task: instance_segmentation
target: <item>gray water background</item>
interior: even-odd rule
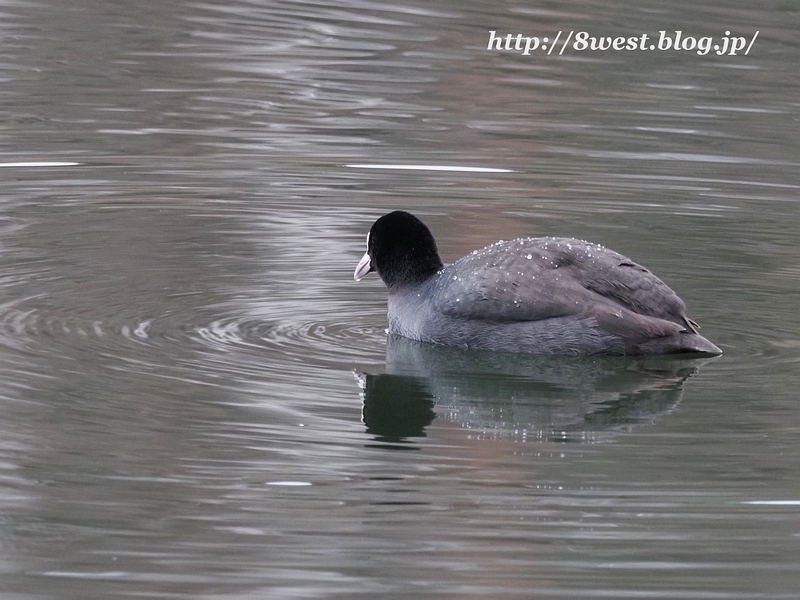
[[[198,1],[0,0],[0,595],[5,600],[141,598],[639,598],[800,599],[800,409],[797,389],[800,343],[798,7],[793,3],[568,1],[555,3]],[[351,280],[372,220],[395,207],[414,211],[432,227],[445,262],[503,237],[550,235],[579,237],[604,244],[651,268],[678,292],[723,357],[705,362],[510,358],[433,349],[386,338],[385,289],[374,275],[357,284]],[[747,57],[679,51],[520,52],[487,50],[490,30],[527,36],[586,31],[598,36],[672,35],[757,37]]]

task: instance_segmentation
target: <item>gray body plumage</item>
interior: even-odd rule
[[[685,304],[670,288],[648,270],[614,251],[584,241],[564,238],[528,238],[497,243],[472,253],[446,267],[418,286],[401,286],[389,290],[388,315],[390,332],[421,341],[475,349],[548,354],[659,354],[679,352],[720,353],[719,349],[697,333],[696,325],[687,318]]]

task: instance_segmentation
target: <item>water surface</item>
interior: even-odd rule
[[[800,460],[796,370],[800,361],[798,212],[797,13],[786,3],[758,9],[721,3],[566,2],[556,9],[481,3],[279,2],[0,2],[0,593],[8,599],[147,597],[172,598],[800,598]],[[396,207],[416,212],[432,228],[446,263],[498,239],[542,235],[575,236],[604,244],[648,266],[675,289],[724,356],[707,361],[509,357],[434,348],[386,337],[385,289],[374,275],[357,284],[351,278],[373,219]],[[625,36],[679,30],[693,36],[759,35],[747,57],[654,52],[533,54],[487,51],[488,30],[544,36],[571,30]]]

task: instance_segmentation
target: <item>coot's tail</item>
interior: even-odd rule
[[[716,356],[722,354],[722,350],[704,337],[697,333],[689,332],[682,332],[677,334],[653,339],[640,345],[638,349],[643,354],[665,354],[692,353],[709,356]]]

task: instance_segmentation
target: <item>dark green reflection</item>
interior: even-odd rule
[[[436,401],[428,388],[424,379],[410,376],[402,376],[387,374],[365,376],[364,399],[362,416],[368,432],[381,441],[398,442],[408,437],[419,437],[425,435],[424,430],[435,418],[433,407]]]
[[[380,441],[396,442],[425,435],[425,429],[438,413],[448,420],[492,436],[515,437],[553,441],[595,441],[598,434],[611,435],[627,426],[651,423],[672,410],[680,402],[684,382],[708,359],[664,357],[633,358],[619,357],[569,357],[533,356],[471,351],[434,346],[390,335],[387,348],[387,374],[364,376],[363,419],[368,431]]]

